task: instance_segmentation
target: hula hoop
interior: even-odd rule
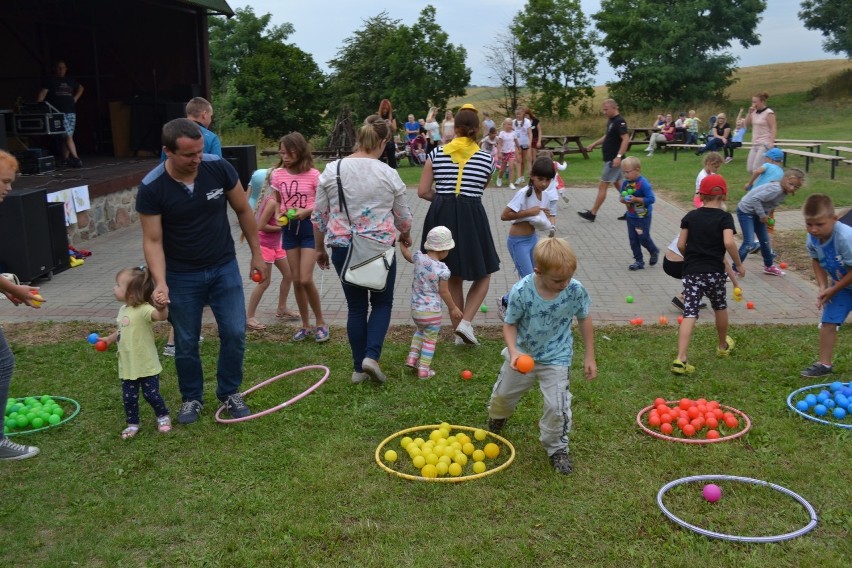
[[[242,422],[261,417],[275,412],[304,398],[318,388],[326,381],[330,374],[329,368],[322,365],[309,365],[286,372],[270,378],[250,388],[241,394],[245,396],[270,384],[284,377],[288,376],[308,370],[319,369],[324,371],[323,377],[309,388],[287,401],[276,406],[244,417],[227,419],[219,417],[225,408],[223,405],[216,411],[215,418],[217,422],[226,424]]]
[[[807,419],[811,420],[815,422],[827,425],[831,425],[847,429],[852,429],[852,423],[846,424],[822,419],[799,410],[792,403],[792,399],[798,394],[807,390],[830,387],[830,383],[826,384],[812,385],[804,387],[792,392],[787,398],[787,404],[793,411]],[[851,383],[846,383],[848,387]]]
[[[439,428],[440,424],[431,425],[417,426],[402,430],[384,439],[377,447],[375,451],[375,460],[378,465],[387,472],[402,478],[415,481],[454,483],[479,479],[498,472],[508,467],[513,461],[515,457],[515,450],[512,444],[508,440],[497,434],[488,431],[488,435],[493,437],[506,446],[510,451],[509,457],[506,461],[495,468],[481,473],[463,476],[453,477],[444,477],[428,478],[404,473],[393,469],[384,464],[381,455],[381,451],[386,444],[392,440],[410,433],[425,430],[430,430]],[[456,430],[466,430],[474,433],[479,428],[455,425],[451,425],[451,429]]]
[[[720,408],[725,409],[739,416],[745,421],[745,425],[742,430],[726,436],[715,439],[703,439],[681,438],[667,435],[653,430],[645,426],[641,419],[644,414],[655,407],[653,404],[641,409],[636,417],[636,421],[639,427],[648,434],[657,438],[669,441],[692,444],[705,444],[714,443],[732,440],[742,436],[750,430],[751,426],[751,422],[748,416],[744,412],[729,406],[719,404]],[[667,401],[666,404],[674,404],[678,401]]]
[[[699,475],[682,478],[671,482],[661,488],[657,495],[657,504],[665,515],[676,524],[708,537],[721,539],[730,541],[756,543],[772,543],[787,540],[801,536],[815,528],[818,521],[816,512],[807,500],[790,490],[775,484],[753,478],[725,475]],[[707,530],[684,521],[670,512],[664,505],[662,501],[663,496],[670,488],[686,483],[696,481],[716,481],[714,480],[737,481],[759,485],[773,489],[791,497],[801,504],[810,516],[810,522],[802,528],[792,532],[778,535],[766,536],[756,536],[752,537],[726,534]]]
[[[74,409],[72,413],[56,424],[52,425],[46,425],[41,428],[23,431],[5,433],[5,437],[14,437],[14,436],[31,434],[59,426],[69,421],[78,415],[80,411],[80,404],[75,400],[65,397],[48,395],[54,400],[64,401],[73,405]],[[27,397],[22,397],[20,398],[15,398],[16,402],[23,402]],[[32,397],[36,399],[41,397]]]

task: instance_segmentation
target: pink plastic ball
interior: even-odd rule
[[[708,484],[704,486],[702,493],[704,498],[709,502],[714,503],[720,500],[722,496],[722,491],[720,487],[714,484]]]

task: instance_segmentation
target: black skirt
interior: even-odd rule
[[[421,242],[422,251],[429,230],[437,226],[446,226],[452,233],[455,245],[443,262],[447,265],[453,277],[459,277],[466,281],[479,280],[500,269],[500,260],[496,250],[490,228],[490,224],[480,198],[441,194],[435,194],[425,218]]]

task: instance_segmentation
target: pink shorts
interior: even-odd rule
[[[286,258],[287,256],[286,250],[281,245],[281,243],[279,239],[277,246],[266,246],[263,244],[260,245],[260,249],[263,261],[269,264],[272,264],[279,260]]]
[[[502,153],[501,157],[501,161],[512,162],[516,161],[515,160],[515,153],[514,151],[506,153]]]

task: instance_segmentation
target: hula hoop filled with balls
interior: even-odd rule
[[[438,482],[459,482],[479,479],[506,469],[514,461],[515,449],[507,439],[483,429],[454,425],[444,422],[440,424],[418,426],[399,431],[383,440],[375,449],[375,461],[383,470],[407,480]]]
[[[301,393],[278,405],[262,411],[240,418],[231,418],[233,419],[222,418],[221,415],[225,407],[220,407],[215,414],[215,418],[217,422],[226,424],[242,422],[268,415],[284,408],[304,398],[316,390],[326,381],[330,374],[329,368],[321,365],[309,365],[286,372],[270,378],[256,385],[241,393],[244,397],[285,377],[299,373],[312,370],[320,370],[324,372],[322,377],[318,381]]]
[[[750,430],[751,422],[748,416],[740,410],[720,404],[714,400],[682,398],[678,401],[667,401],[663,398],[656,398],[654,403],[640,410],[636,417],[637,424],[645,432],[654,437],[668,441],[692,444],[705,444],[728,441],[742,436]]]
[[[791,393],[787,398],[787,405],[796,413],[809,420],[822,424],[848,429],[852,429],[852,383],[833,382],[829,384],[812,385],[801,388]]]
[[[662,512],[672,521],[681,526],[704,536],[730,541],[753,543],[772,543],[792,539],[803,535],[812,530],[816,527],[818,520],[816,511],[807,500],[790,490],[775,484],[752,478],[727,475],[697,475],[674,480],[661,488],[657,495],[657,503]],[[809,517],[809,522],[797,530],[782,534],[766,536],[745,536],[722,533],[708,530],[689,523],[678,517],[666,508],[663,502],[664,495],[672,488],[687,483],[713,481],[740,482],[766,487],[792,497],[796,501],[804,508]],[[702,494],[707,501],[715,503],[721,499],[721,490],[713,483],[704,487]]]
[[[75,400],[59,396],[43,395],[38,397],[31,396],[8,400],[5,409],[4,434],[9,437],[35,433],[59,426],[71,420],[80,413],[80,404]]]

